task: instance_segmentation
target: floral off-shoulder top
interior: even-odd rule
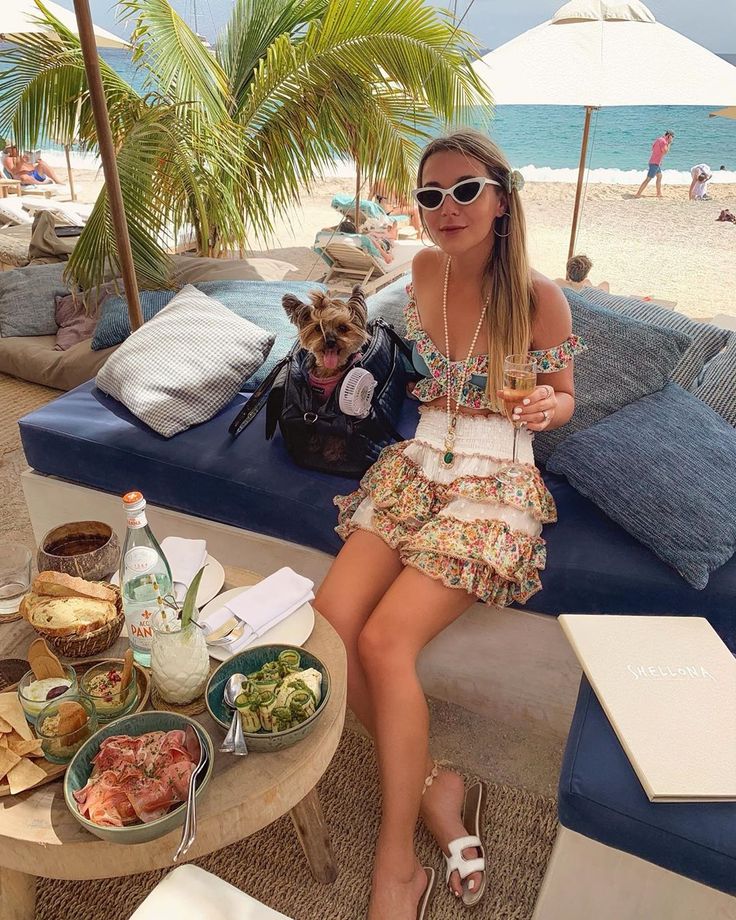
[[[410,298],[404,309],[406,324],[406,337],[414,342],[412,360],[415,370],[424,377],[415,384],[413,395],[422,402],[428,402],[445,395],[446,389],[448,360],[422,327],[412,283],[406,287]],[[529,351],[538,373],[544,374],[560,371],[569,365],[574,356],[586,350],[587,346],[579,336],[571,335],[562,343],[549,349]],[[489,402],[485,392],[488,368],[488,355],[475,355],[469,363],[469,372],[462,392],[458,400],[459,404],[468,408],[481,409],[493,408]],[[465,371],[465,361],[449,361],[451,393],[455,394]]]

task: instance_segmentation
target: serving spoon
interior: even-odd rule
[[[180,844],[173,858],[174,863],[186,853],[194,841],[197,829],[196,818],[196,779],[204,767],[206,755],[206,748],[201,742],[198,732],[191,725],[187,725],[185,736],[185,745],[187,750],[197,763],[190,776],[188,788],[185,817]]]
[[[229,730],[220,748],[220,752],[228,752],[243,756],[247,755],[248,751],[243,732],[240,714],[235,703],[236,698],[242,691],[242,684],[247,681],[246,676],[240,673],[235,673],[227,681],[223,695],[223,700],[228,707],[234,710]]]

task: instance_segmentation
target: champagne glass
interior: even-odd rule
[[[512,423],[514,428],[512,464],[518,464],[518,433],[523,423],[514,421],[513,416],[514,408],[532,393],[536,385],[536,369],[528,354],[509,355],[504,359],[503,376],[503,397],[507,416]]]

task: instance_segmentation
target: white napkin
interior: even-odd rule
[[[183,586],[183,590],[175,587],[174,592],[178,600],[182,599],[198,570],[204,565],[207,555],[206,541],[201,539],[189,539],[172,536],[168,536],[161,541],[161,548],[169,563],[172,575],[172,579],[176,586]]]
[[[235,654],[314,598],[313,581],[295,572],[290,567],[284,567],[229,601],[207,621],[210,633],[227,621],[228,616],[233,616],[245,625],[243,633],[234,638],[226,637],[214,643]]]

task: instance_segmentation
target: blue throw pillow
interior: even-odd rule
[[[575,382],[576,406],[572,419],[560,428],[539,433],[534,438],[534,452],[536,461],[546,463],[552,453],[567,437],[592,425],[644,396],[662,389],[669,380],[671,373],[690,344],[690,338],[679,331],[661,328],[592,304],[568,288],[565,293],[571,308],[573,333],[583,337],[589,349],[575,358]]]
[[[275,335],[275,342],[265,362],[248,380],[245,387],[248,392],[253,391],[265,378],[278,361],[286,355],[296,340],[297,331],[288,318],[281,304],[283,293],[293,293],[305,300],[310,290],[325,290],[324,285],[315,282],[209,281],[193,285],[200,291],[217,300],[233,312]],[[97,350],[118,345],[130,335],[130,328],[126,300],[120,296],[106,298],[101,307],[101,313],[92,342],[92,349]],[[149,320],[173,299],[177,291],[143,291],[140,296],[144,321]]]
[[[688,389],[692,389],[704,367],[726,344],[729,337],[729,331],[709,323],[697,322],[678,312],[664,308],[654,303],[630,297],[612,295],[596,288],[584,288],[578,292],[586,301],[645,322],[682,332],[693,340],[672,372],[672,380]]]
[[[712,408],[730,424],[736,428],[736,332],[730,336],[727,347],[710,362],[707,366],[702,380],[694,391],[694,395]]]
[[[662,390],[642,398],[596,424],[567,438],[548,460],[547,470],[564,475],[575,488],[599,506],[606,514],[675,569],[696,589],[705,589],[710,573],[728,561],[736,550],[736,431],[708,406],[676,384],[670,383]]]

